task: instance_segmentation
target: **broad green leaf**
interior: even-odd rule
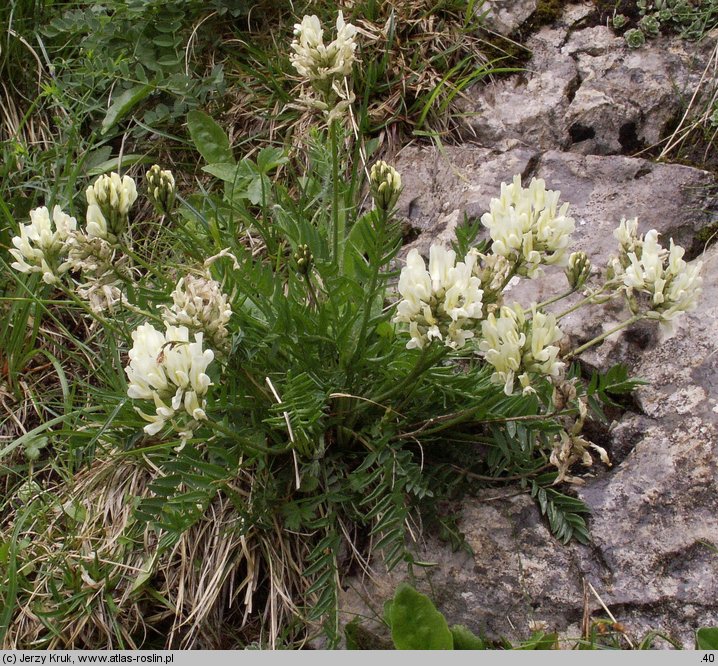
[[[137,154],[128,154],[122,156],[121,160],[114,158],[106,160],[92,167],[87,173],[90,177],[104,174],[113,171],[124,170],[136,164],[149,164],[154,162],[153,158],[149,156]]]
[[[453,625],[450,629],[453,639],[453,646],[454,650],[482,650],[487,648],[484,641],[463,625]]]
[[[202,170],[218,178],[224,182],[231,183],[236,183],[241,178],[240,171],[241,164],[221,162],[222,163],[213,163],[202,167]]]
[[[208,164],[225,163],[235,164],[235,160],[231,150],[228,137],[222,128],[207,114],[201,111],[193,110],[188,113],[187,122],[190,135],[197,149]]]
[[[396,649],[423,650],[451,650],[453,646],[453,638],[444,617],[435,607],[428,597],[418,592],[407,584],[403,584],[398,587],[389,611],[392,636]]]
[[[696,649],[703,650],[718,650],[718,627],[702,627],[696,631]]]
[[[264,148],[259,153],[257,157],[257,167],[261,173],[266,174],[288,161],[288,157],[284,154],[284,150],[279,148]]]
[[[119,123],[126,115],[149,95],[154,89],[153,84],[139,84],[125,91],[115,99],[108,109],[101,126],[101,133],[105,134]]]

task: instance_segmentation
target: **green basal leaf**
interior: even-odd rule
[[[470,630],[466,627],[462,625],[453,625],[450,629],[453,640],[453,650],[482,650],[487,649],[487,647],[483,640],[477,636]]]
[[[718,650],[718,627],[702,627],[696,631],[696,649],[703,650]]]
[[[418,650],[452,650],[454,645],[454,639],[444,617],[436,608],[428,597],[418,592],[407,584],[403,584],[398,587],[389,611],[392,638],[397,649]]]
[[[146,98],[154,89],[154,85],[150,84],[139,84],[125,91],[115,99],[108,109],[101,125],[101,133],[105,134],[115,127],[120,121]]]
[[[207,114],[198,110],[192,110],[187,115],[187,125],[194,145],[208,164],[225,163],[231,164],[235,162],[227,135],[221,127]]]

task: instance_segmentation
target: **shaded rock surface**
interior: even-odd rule
[[[591,545],[560,544],[552,536],[532,499],[515,487],[486,491],[481,496],[464,500],[458,512],[459,524],[473,553],[456,552],[429,533],[415,547],[417,559],[435,566],[414,569],[410,578],[405,569],[350,579],[342,604],[347,622],[356,614],[380,617],[382,604],[405,579],[430,595],[449,620],[494,637],[527,638],[534,628],[559,631],[565,646],[573,646],[590,618],[606,617],[605,604],[634,643],[651,630],[661,630],[692,649],[696,628],[718,624],[718,277],[718,248],[704,248],[705,231],[718,227],[718,201],[715,176],[707,171],[674,164],[660,164],[627,154],[661,139],[681,105],[681,95],[697,83],[715,39],[698,46],[663,37],[634,52],[606,27],[591,25],[592,4],[568,5],[561,20],[530,38],[533,57],[526,72],[475,90],[470,105],[473,143],[456,146],[404,148],[395,162],[405,184],[398,211],[419,235],[409,246],[426,253],[431,242],[449,243],[463,218],[479,218],[512,175],[544,178],[548,188],[560,190],[576,222],[573,249],[587,250],[597,270],[602,270],[616,245],[612,234],[621,218],[638,216],[640,233],[656,227],[665,246],[670,238],[687,248],[686,259],[703,260],[704,291],[699,309],[684,316],[668,339],[650,322],[611,336],[581,357],[587,367],[605,370],[618,361],[626,364],[632,374],[651,382],[634,393],[634,405],[600,434],[614,462],[611,469],[598,464],[577,492],[590,508]],[[626,315],[619,302],[579,311],[562,319],[561,326],[577,345],[607,330]],[[544,279],[519,282],[510,295],[525,304],[546,299],[566,288],[562,270],[547,270]]]
[[[710,36],[697,45],[676,38],[660,37],[644,49],[630,49],[624,40],[605,25],[584,27],[595,11],[593,3],[570,5],[556,25],[543,28],[526,42],[533,54],[524,71],[512,77],[497,80],[487,86],[476,86],[468,96],[465,107],[471,136],[480,144],[504,150],[517,145],[545,150],[555,148],[588,154],[630,154],[657,143],[666,136],[701,78],[717,35]]]
[[[538,0],[487,0],[476,7],[477,13],[486,13],[484,24],[491,30],[503,35],[509,35],[522,25],[536,10],[538,6]]]

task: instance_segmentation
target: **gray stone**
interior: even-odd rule
[[[426,147],[410,146],[401,151],[393,163],[401,175],[404,189],[397,205],[397,213],[417,230],[434,237],[445,229],[445,222],[440,221],[440,217],[458,210],[462,216],[477,217],[487,210],[491,198],[499,193],[501,181],[512,178],[514,173],[529,173],[531,162],[537,158],[537,152],[519,148],[503,153],[499,153],[470,144],[460,146]]]
[[[477,13],[485,14],[484,23],[485,28],[503,35],[510,35],[528,19],[537,8],[538,0],[487,0],[483,3],[479,3],[476,9]]]
[[[532,51],[533,55],[524,72],[494,81],[473,89],[463,110],[472,136],[481,145],[503,150],[516,146],[543,149],[568,146],[569,136],[563,119],[569,105],[572,94],[578,84],[578,71],[574,59],[557,51],[554,42],[561,41],[565,33],[560,29],[545,28],[528,40],[527,45]]]
[[[540,150],[561,149],[587,154],[632,154],[658,143],[665,137],[698,84],[712,52],[716,37],[705,39],[697,46],[676,38],[660,37],[641,49],[629,49],[624,39],[605,26],[581,27],[589,8],[582,4],[568,6],[555,26],[542,28],[526,42],[533,54],[524,71],[511,76],[475,86],[469,92],[463,109],[470,135],[481,145],[502,150],[519,145]]]
[[[574,150],[587,154],[630,154],[660,142],[697,84],[707,60],[707,55],[675,38],[661,37],[648,48],[631,49],[605,25],[573,32],[560,52],[571,57],[577,65],[580,82],[563,119],[574,144]]]

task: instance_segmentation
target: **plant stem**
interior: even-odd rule
[[[303,277],[306,283],[307,289],[310,299],[310,303],[314,308],[318,308],[319,301],[311,279],[311,270]]]
[[[469,420],[479,409],[487,409],[487,400],[474,407],[430,419],[422,424],[412,424],[408,427],[420,426],[411,431],[397,435],[393,439],[409,439],[420,433],[424,435],[437,433]],[[489,419],[481,419],[475,424],[482,424],[533,421],[564,416],[571,416],[577,413],[577,408],[569,408],[559,412],[511,417],[501,417]]]
[[[340,243],[339,202],[339,159],[338,150],[337,121],[333,120],[330,125],[330,133],[332,172],[332,206],[331,210],[332,230],[332,256],[337,267],[340,267],[339,247]]]
[[[357,346],[349,364],[350,373],[355,366],[356,361],[361,355],[366,347],[366,337],[368,324],[371,316],[372,306],[375,299],[381,268],[378,260],[382,253],[384,242],[384,237],[389,215],[385,209],[375,209],[374,213],[377,219],[377,225],[375,239],[377,251],[376,256],[376,260],[372,260],[370,264],[372,272],[366,297],[362,321],[357,339]]]
[[[163,319],[159,316],[153,313],[144,310],[135,306],[124,300],[122,300],[121,303],[122,307],[136,314],[139,314],[148,319],[150,319],[160,324],[164,327],[165,323]]]
[[[85,302],[83,301],[72,292],[60,284],[60,289],[77,305],[84,310],[93,318],[102,324],[103,327],[121,337],[128,338],[122,331],[96,312]]]
[[[440,346],[439,353],[429,354],[432,344],[427,344],[422,350],[420,355],[413,369],[405,378],[394,385],[394,386],[371,400],[375,403],[381,403],[385,400],[401,391],[418,377],[448,352],[446,346]]]
[[[620,323],[616,326],[593,339],[569,353],[565,358],[571,358],[579,355],[587,349],[601,342],[612,334],[621,330],[643,319],[645,315],[638,314]]]
[[[597,291],[582,299],[555,317],[558,320],[579,309],[585,305],[595,301],[598,296],[605,292],[610,288],[614,288],[615,284],[613,283],[606,283]],[[609,300],[613,296],[609,296],[606,300]]]
[[[561,300],[569,296],[574,293],[577,289],[572,288],[567,291],[563,293],[548,299],[537,304],[535,307],[537,310],[545,307]],[[524,309],[524,314],[529,314],[533,310],[530,308],[525,310]]]
[[[126,243],[122,243],[122,249],[133,261],[141,266],[167,286],[174,286],[172,281],[170,280],[138,255],[132,251]]]

